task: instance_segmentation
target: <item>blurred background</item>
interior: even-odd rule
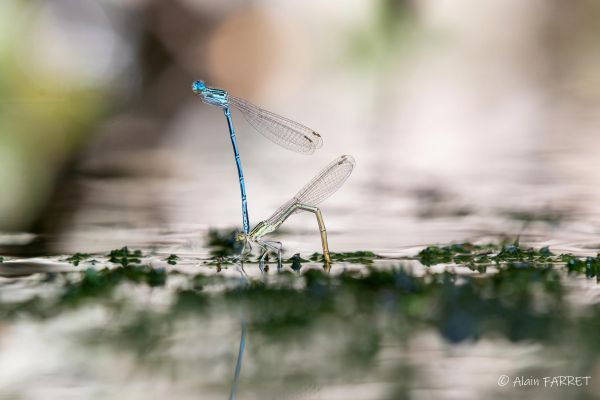
[[[262,138],[234,111],[248,188],[251,224],[267,217],[327,163],[340,154],[353,154],[358,163],[354,173],[343,189],[322,206],[334,250],[368,249],[390,253],[401,247],[518,233],[563,247],[594,245],[600,229],[599,114],[600,96],[599,3],[595,1],[439,0],[270,1],[214,0],[2,0],[0,10],[0,250],[13,253],[46,254],[80,251],[102,251],[126,244],[203,251],[203,233],[210,227],[241,226],[239,190],[226,124],[221,111],[203,104],[191,93],[190,83],[197,78],[311,127],[322,134],[325,146],[311,157],[291,153]],[[281,234],[294,252],[320,249],[314,218],[292,217]]]
[[[600,2],[596,0],[0,0],[0,254],[10,261],[1,263],[18,275],[31,259],[20,262],[20,256],[56,255],[54,263],[67,264],[63,255],[78,252],[105,254],[126,245],[162,260],[170,253],[180,255],[192,273],[217,269],[204,264],[209,254],[205,238],[210,228],[242,228],[239,186],[227,125],[220,109],[203,104],[191,91],[191,83],[198,79],[315,129],[325,143],[313,156],[301,156],[270,143],[233,110],[248,191],[252,225],[268,217],[324,166],[340,154],[352,154],[358,162],[350,180],[322,206],[332,252],[370,250],[381,255],[415,255],[426,244],[472,241],[497,243],[518,238],[527,245],[550,246],[555,254],[595,255],[600,248]],[[336,308],[320,305],[322,290],[279,292],[281,297],[216,297],[208,303],[177,296],[169,308],[167,289],[125,285],[115,293],[98,292],[97,302],[58,315],[43,310],[52,303],[54,273],[0,280],[0,399],[107,398],[227,398],[247,310],[252,311],[240,399],[444,398],[593,398],[600,391],[597,378],[589,390],[497,390],[499,376],[599,375],[597,282],[575,275],[562,285],[532,270],[531,280],[473,278],[471,286],[450,280],[423,298],[410,280],[393,278],[404,289],[340,293]],[[322,251],[315,218],[307,214],[292,216],[274,237],[283,242],[286,255]],[[64,301],[83,295],[89,286],[66,286]],[[86,271],[92,291],[98,286],[94,268]],[[508,274],[529,273],[519,264]],[[169,288],[177,285],[178,274],[170,274]],[[51,265],[53,256],[36,260],[38,264]],[[204,280],[189,279],[203,291]],[[336,272],[347,268],[347,262],[334,265]]]

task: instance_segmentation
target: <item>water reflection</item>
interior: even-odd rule
[[[364,393],[364,398],[408,398],[437,393],[446,398],[457,390],[469,398],[520,398],[520,390],[499,388],[496,383],[499,375],[594,375],[599,361],[596,328],[600,323],[600,311],[595,303],[581,308],[566,299],[584,293],[585,281],[565,278],[565,269],[541,263],[503,265],[492,275],[438,272],[417,266],[398,266],[397,261],[379,260],[376,267],[327,275],[307,264],[303,274],[275,274],[240,285],[240,279],[212,274],[191,274],[133,265],[110,269],[89,269],[78,273],[35,275],[3,287],[0,314],[6,328],[0,365],[27,357],[22,346],[30,341],[52,343],[61,349],[59,359],[50,346],[37,355],[62,379],[86,381],[85,386],[77,385],[86,398],[99,390],[106,395],[137,397],[135,386],[144,384],[176,391],[178,397],[225,398],[233,388],[228,384],[245,345],[238,340],[248,340],[237,389],[239,398],[329,398],[344,393]],[[19,371],[2,377],[2,395],[36,396],[22,380],[36,380],[38,388],[64,387],[64,383],[40,380],[41,370]],[[553,391],[530,387],[527,392],[561,399],[568,388]],[[454,381],[456,369],[472,369],[473,362],[478,364],[468,381]],[[578,395],[594,395],[596,386],[578,388]],[[136,252],[119,253],[114,256],[136,259]],[[79,374],[70,373],[73,364],[79,365]],[[38,337],[26,333],[31,329],[38,330]]]

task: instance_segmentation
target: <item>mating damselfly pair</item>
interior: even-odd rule
[[[294,197],[284,204],[269,218],[258,223],[251,231],[247,207],[246,189],[241,161],[231,114],[231,107],[236,108],[255,129],[276,144],[299,153],[310,154],[322,146],[322,138],[317,132],[301,124],[258,107],[245,100],[232,96],[225,90],[209,87],[202,81],[195,81],[192,86],[194,93],[198,95],[204,103],[222,108],[227,121],[239,177],[242,205],[243,231],[237,238],[245,242],[241,256],[242,264],[246,250],[251,250],[250,242],[256,243],[263,251],[259,259],[259,267],[263,272],[265,258],[269,251],[275,251],[278,256],[278,269],[282,268],[282,246],[281,242],[263,240],[264,236],[277,230],[281,224],[294,213],[305,211],[315,213],[321,236],[326,271],[330,269],[331,261],[329,253],[326,230],[321,212],[316,206],[339,189],[347,179],[354,168],[355,162],[351,156],[344,155],[334,160],[297,193]]]

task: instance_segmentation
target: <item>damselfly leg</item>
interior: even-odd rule
[[[278,271],[281,271],[283,267],[282,260],[282,243],[277,241],[260,241],[260,243],[277,253],[278,260],[278,264],[277,267]]]
[[[319,208],[313,206],[309,206],[302,204],[298,204],[297,207],[302,210],[308,211],[314,213],[317,219],[318,224],[320,232],[321,239],[323,251],[324,261],[324,268],[328,273],[331,268],[331,260],[329,250],[326,230],[322,214]]]

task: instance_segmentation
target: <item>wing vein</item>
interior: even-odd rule
[[[241,112],[244,117],[257,131],[270,140],[283,147],[300,153],[311,154],[318,148],[322,147],[322,138],[317,132],[303,125],[284,117],[258,107],[245,100],[229,95],[229,103],[234,107]]]
[[[316,206],[329,197],[339,189],[349,177],[355,165],[355,161],[353,157],[348,155],[344,155],[337,158],[323,169],[292,198],[276,210],[266,221],[272,224],[276,223],[291,206],[295,204],[301,204],[309,206]],[[294,212],[301,212],[304,210],[298,209]]]

